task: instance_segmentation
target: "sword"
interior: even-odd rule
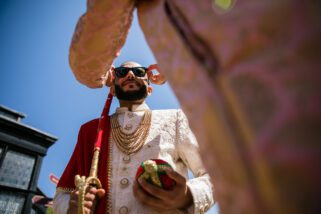
[[[89,187],[96,187],[97,189],[102,188],[101,182],[100,181],[97,176],[98,172],[99,157],[100,153],[101,144],[103,137],[103,132],[105,127],[106,119],[108,116],[109,111],[113,96],[109,93],[103,110],[100,118],[99,121],[95,143],[94,152],[91,165],[90,172],[88,177],[84,176],[76,175],[75,178],[75,185],[78,191],[79,191],[78,200],[78,214],[85,214],[84,207],[84,205],[86,190]]]

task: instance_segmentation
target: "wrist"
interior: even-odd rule
[[[193,197],[191,191],[187,185],[186,191],[184,203],[182,204],[181,209],[186,209],[190,207],[193,203]]]

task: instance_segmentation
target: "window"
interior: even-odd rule
[[[0,194],[0,213],[2,214],[6,214],[21,213],[24,205],[25,197],[21,194],[13,193],[6,191],[1,191]]]
[[[9,150],[6,154],[0,170],[0,184],[2,185],[14,187],[24,189],[28,189],[33,169],[35,162],[35,157],[34,157],[24,154],[16,152],[16,151]]]

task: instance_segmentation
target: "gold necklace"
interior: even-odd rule
[[[152,114],[150,110],[146,110],[144,115],[138,127],[134,132],[130,133],[126,133],[122,130],[120,125],[118,121],[118,115],[116,114],[112,115],[111,118],[111,132],[113,139],[115,142],[118,148],[124,153],[128,155],[138,152],[141,149],[145,142],[148,135],[151,123],[151,116]]]

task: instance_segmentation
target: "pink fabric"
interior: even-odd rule
[[[316,2],[288,1],[237,1],[233,9],[226,13],[216,13],[212,6],[212,1],[173,0],[171,1],[159,1],[141,2],[138,7],[139,20],[148,42],[159,64],[161,70],[165,72],[170,83],[189,119],[192,127],[200,143],[202,157],[214,181],[216,197],[219,202],[222,213],[259,213],[265,210],[269,213],[291,213],[314,212],[321,209],[319,201],[321,189],[320,181],[321,173],[317,168],[321,163],[320,133],[321,123],[321,77],[320,68],[321,46],[318,38],[321,38],[320,12],[320,4]]]
[[[132,19],[135,1],[129,0],[116,1],[96,0],[90,0],[87,4],[87,11],[78,21],[70,48],[69,61],[73,72],[77,80],[83,84],[91,88],[103,87],[108,77],[107,73],[111,67],[114,58],[118,56],[121,48],[124,44]]]
[[[154,0],[152,1],[138,1],[137,5],[140,24],[147,40],[159,64],[160,70],[164,72],[189,119],[191,126],[199,141],[203,160],[214,182],[216,196],[222,213],[288,213],[316,212],[321,210],[321,183],[321,172],[319,168],[321,161],[320,135],[321,125],[321,42],[321,9],[319,1],[279,0],[261,1],[253,0],[236,2],[233,8],[226,12],[218,11],[212,0],[197,1],[189,0]],[[99,26],[95,32],[84,30],[77,40],[84,41],[88,38],[97,38],[98,49],[79,42],[79,49],[75,48],[74,40],[71,49],[71,62],[73,70],[79,80],[90,87],[101,87],[103,83],[99,78],[104,75],[106,66],[108,67],[125,40],[128,30],[134,5],[105,0],[96,2],[98,12],[93,11],[93,26]],[[118,14],[119,11],[126,11],[113,20],[102,18],[101,14]],[[121,23],[122,28],[114,34],[105,33],[113,31],[115,23]],[[118,38],[120,42],[115,46],[110,43],[110,38]],[[82,29],[89,29],[90,24],[84,22]],[[105,4],[114,6],[104,8]]]

